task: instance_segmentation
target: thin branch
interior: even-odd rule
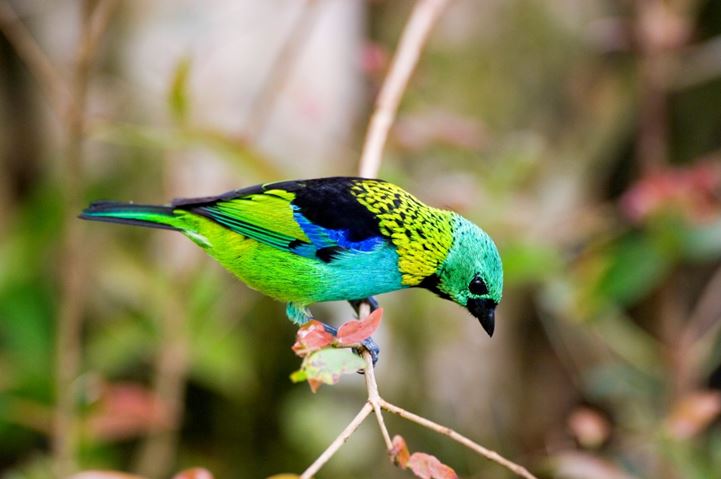
[[[669,132],[668,97],[673,64],[678,51],[688,40],[690,29],[687,19],[681,11],[677,11],[664,0],[642,0],[634,2],[635,10],[634,28],[639,50],[638,56],[639,122],[636,143],[636,156],[643,175],[666,166],[669,155]],[[664,31],[663,35],[658,33]]]
[[[367,402],[355,417],[321,455],[300,475],[300,479],[311,479],[321,468],[341,447],[362,423],[373,410],[373,406]]]
[[[448,437],[470,449],[482,456],[508,469],[517,475],[526,479],[538,479],[523,467],[505,458],[496,452],[478,444],[466,437],[449,428],[407,411],[386,401],[381,398],[381,407],[385,410]]]
[[[244,133],[245,139],[250,142],[257,141],[266,127],[276,101],[286,85],[299,56],[298,52],[303,48],[315,22],[318,10],[317,5],[317,0],[305,0],[301,7],[301,11],[294,22],[283,43],[279,52],[271,66],[270,70],[259,94],[255,96],[249,110],[248,119],[248,124]]]
[[[0,29],[40,85],[58,118],[62,119],[70,96],[69,88],[63,77],[37,43],[30,32],[23,24],[15,11],[8,2],[2,1],[0,5]]]
[[[449,0],[418,0],[402,35],[401,41],[379,95],[369,126],[359,167],[359,175],[365,177],[376,177],[380,166],[382,152],[391,126],[394,120],[400,100],[433,26]],[[366,363],[365,372],[368,400],[355,418],[308,469],[301,475],[301,479],[310,479],[337,451],[370,413],[374,412],[388,451],[392,450],[392,442],[383,418],[381,408],[451,438],[482,456],[508,469],[519,476],[528,479],[538,479],[523,467],[480,445],[451,429],[409,412],[384,400],[379,394],[370,352],[364,351],[362,355]],[[359,318],[365,318],[370,312],[368,304],[362,304],[359,313]]]
[[[711,331],[719,325],[719,319],[721,319],[721,267],[716,269],[711,278],[706,285],[691,315],[688,320],[686,329],[683,336],[685,343],[691,344],[703,338],[716,336]]]
[[[676,371],[677,381],[680,390],[687,390],[698,385],[705,368],[703,366],[713,350],[718,331],[721,326],[721,268],[717,268],[703,290],[684,326],[679,339],[669,351]]]
[[[366,363],[366,367],[364,372],[365,376],[368,394],[368,403],[372,405],[378,425],[384,440],[387,450],[390,451],[393,447],[391,439],[383,418],[381,409],[382,399],[379,394],[374,372],[371,355],[368,351],[363,351],[362,356]]]
[[[53,430],[53,458],[56,476],[67,477],[75,470],[75,455],[77,443],[77,425],[75,405],[75,382],[80,370],[82,317],[86,280],[82,230],[75,216],[79,210],[82,193],[82,161],[88,87],[95,51],[113,10],[119,0],[86,0],[83,7],[82,31],[77,45],[71,87],[71,95],[67,115],[67,140],[63,173],[63,196],[66,219],[59,256],[60,299],[58,309],[58,324],[56,342],[56,403]]]
[[[161,303],[163,309],[160,328],[162,340],[153,367],[152,389],[154,395],[158,400],[153,415],[157,420],[140,447],[135,470],[141,477],[164,477],[173,464],[183,412],[185,400],[185,389],[189,365],[189,342],[186,313],[176,292],[170,291],[164,281],[161,293],[164,297]],[[188,275],[184,274],[186,280]]]
[[[517,475],[526,479],[538,479],[525,468],[505,458],[496,452],[480,445],[466,437],[449,428],[407,411],[386,401],[380,396],[376,380],[371,356],[368,351],[363,351],[362,356],[366,364],[364,371],[366,382],[368,397],[367,401],[359,413],[312,465],[301,475],[301,479],[310,479],[340,448],[369,414],[374,410],[377,421],[385,442],[387,451],[392,451],[392,442],[382,415],[382,409],[425,427],[452,439],[484,457],[508,469]],[[363,303],[359,310],[359,318],[365,318],[369,313],[369,305]]]
[[[387,139],[389,131],[394,121],[401,98],[406,88],[411,75],[416,66],[422,50],[430,34],[432,28],[448,3],[448,0],[420,0],[415,4],[410,18],[403,31],[400,42],[391,64],[390,70],[384,81],[376,103],[366,136],[360,163],[360,177],[376,177],[380,167],[383,149]]]

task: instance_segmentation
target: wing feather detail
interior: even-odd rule
[[[337,177],[311,180],[287,181],[254,186],[233,191],[214,197],[175,200],[172,206],[203,216],[237,233],[273,247],[288,251],[305,257],[313,257],[324,262],[330,262],[340,255],[371,251],[386,240],[379,232],[377,220],[351,193],[350,189],[356,178]]]

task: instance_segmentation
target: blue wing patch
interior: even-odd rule
[[[309,220],[300,212],[300,208],[294,205],[293,207],[294,211],[293,215],[295,220],[312,243],[312,246],[307,244],[299,244],[292,250],[304,256],[310,256],[314,255],[325,262],[329,262],[338,255],[347,252],[367,252],[374,251],[377,247],[385,242],[385,239],[379,236],[375,236],[359,241],[352,241],[350,238],[350,232],[343,230],[328,229],[313,223]]]

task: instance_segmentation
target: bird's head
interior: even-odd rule
[[[446,258],[434,275],[425,279],[420,286],[428,289],[442,297],[451,300],[464,307],[477,318],[486,332],[492,337],[495,324],[495,310],[501,299],[503,286],[503,273],[501,259],[493,240],[482,229],[459,215],[455,215],[453,229],[453,242]]]

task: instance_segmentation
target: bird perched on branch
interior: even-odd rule
[[[95,202],[79,215],[84,219],[168,229],[181,232],[251,287],[275,299],[286,302],[288,318],[299,326],[312,318],[307,306],[316,302],[346,300],[357,310],[363,300],[376,307],[375,295],[411,287],[425,288],[468,309],[489,335],[493,335],[496,309],[502,295],[503,277],[501,261],[494,242],[482,229],[456,213],[427,206],[398,186],[381,180],[347,177],[326,178],[269,183],[231,191],[218,196],[175,200],[168,207],[115,202]],[[369,339],[365,344],[376,360],[378,347]]]

